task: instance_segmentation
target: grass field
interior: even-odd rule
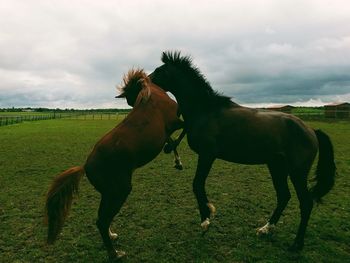
[[[217,208],[217,215],[208,232],[203,237],[199,225],[199,214],[192,191],[192,181],[196,164],[196,156],[183,141],[179,150],[185,167],[183,171],[178,171],[173,168],[173,157],[162,153],[152,162],[134,173],[133,182],[133,190],[120,213],[113,222],[113,227],[120,235],[116,247],[126,251],[128,255],[124,262],[326,262],[350,262],[350,127],[350,122],[308,122],[312,127],[321,128],[331,136],[334,144],[338,171],[335,188],[324,198],[324,204],[315,207],[310,220],[306,238],[304,251],[298,254],[287,252],[286,248],[293,241],[299,221],[299,212],[297,198],[291,186],[292,198],[279,223],[275,233],[270,237],[262,239],[256,236],[255,229],[264,224],[275,206],[275,195],[266,166],[248,166],[233,164],[217,160],[214,164],[207,182],[207,194]],[[99,196],[84,176],[82,181],[79,196],[73,203],[71,213],[57,242],[52,246],[45,246],[46,227],[43,223],[44,201],[46,191],[54,176],[69,167],[82,164],[96,141],[116,124],[116,120],[79,120],[57,119],[44,121],[28,122],[8,126],[0,127],[0,262],[107,262],[106,253],[95,225]]]

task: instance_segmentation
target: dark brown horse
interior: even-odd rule
[[[243,164],[267,164],[272,177],[273,184],[277,195],[277,206],[267,224],[258,230],[258,234],[266,234],[278,221],[291,196],[288,188],[287,177],[289,176],[296,191],[300,204],[301,219],[298,231],[291,250],[301,250],[304,244],[304,236],[313,205],[313,200],[317,201],[333,188],[336,167],[334,163],[333,146],[328,136],[323,131],[310,129],[298,118],[289,114],[278,112],[264,111],[243,107],[231,101],[229,97],[223,96],[214,91],[199,70],[193,66],[190,57],[181,56],[179,52],[165,52],[162,57],[163,65],[157,68],[150,76],[152,81],[175,96],[184,119],[189,145],[198,155],[198,163],[193,185],[193,190],[197,199],[202,222],[201,226],[206,230],[209,226],[211,213],[215,213],[215,208],[208,200],[205,190],[205,182],[215,158]],[[316,183],[310,192],[307,186],[307,176],[318,151],[319,151],[319,160],[316,173]]]
[[[48,233],[47,240],[49,244],[53,243],[61,230],[72,201],[73,196],[77,192],[79,182],[82,176],[86,174],[90,182],[102,196],[98,212],[98,218],[96,223],[110,258],[119,258],[126,253],[114,249],[111,240],[116,238],[117,234],[111,232],[110,225],[114,217],[119,211],[132,189],[131,180],[133,171],[154,159],[160,152],[174,131],[183,127],[183,122],[177,117],[178,105],[159,87],[151,83],[146,74],[141,70],[131,70],[124,78],[124,85],[122,94],[117,97],[126,97],[129,105],[133,106],[133,109],[126,118],[97,142],[83,166],[70,168],[59,175],[55,178],[47,194],[46,207],[46,213],[48,224]]]

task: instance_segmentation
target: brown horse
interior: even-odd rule
[[[267,164],[272,177],[273,184],[277,195],[277,206],[267,224],[258,230],[258,234],[266,234],[278,221],[291,196],[288,187],[287,178],[290,177],[296,191],[300,204],[301,219],[298,232],[290,250],[301,250],[304,244],[304,236],[313,205],[313,199],[318,201],[333,187],[336,168],[334,162],[334,157],[332,144],[329,138],[324,132],[307,127],[301,120],[294,116],[279,112],[261,111],[243,107],[231,101],[229,97],[223,96],[214,91],[199,70],[193,66],[190,57],[182,56],[178,53],[165,52],[162,57],[163,65],[157,68],[150,76],[152,81],[175,96],[184,119],[189,145],[198,155],[198,161],[196,173],[193,183],[193,190],[197,199],[202,221],[202,226],[206,231],[210,223],[210,216],[215,210],[214,206],[209,202],[205,190],[205,182],[215,158],[243,164]],[[319,149],[319,160],[316,172],[316,185],[309,191],[307,185],[307,176]]]
[[[49,244],[53,243],[61,230],[71,204],[73,196],[77,192],[80,179],[85,173],[90,182],[101,195],[101,199],[96,223],[108,253],[111,259],[122,257],[126,253],[114,249],[111,240],[116,238],[117,234],[111,232],[110,225],[114,217],[119,211],[132,189],[131,180],[133,171],[154,159],[160,152],[174,131],[183,127],[183,123],[177,115],[178,105],[161,89],[152,83],[145,73],[141,70],[131,70],[124,78],[124,85],[122,94],[117,97],[126,97],[129,105],[134,107],[126,118],[97,142],[83,166],[70,168],[59,175],[55,178],[47,194],[46,205],[46,215],[48,223],[48,233],[47,240]]]

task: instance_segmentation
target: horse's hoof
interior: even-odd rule
[[[257,229],[256,233],[258,236],[262,236],[272,234],[273,230],[275,227],[275,225],[273,224],[268,223],[262,227]]]
[[[125,252],[121,250],[116,250],[111,254],[109,256],[110,261],[116,261],[121,259],[126,256],[126,252]]]
[[[175,163],[174,168],[179,169],[177,170],[182,170],[183,168],[182,162],[181,161],[179,157],[177,159],[176,157],[174,161]]]
[[[207,218],[200,224],[202,225],[200,225],[203,231],[206,232],[209,228],[210,223],[210,219],[208,218]]]
[[[172,149],[173,151],[173,146],[171,144],[167,143],[166,143],[163,149],[164,153],[168,154],[171,153]]]
[[[121,258],[126,256],[126,252],[121,250],[116,250],[116,252],[117,258]]]
[[[181,164],[175,164],[174,167],[175,168],[178,170],[183,170],[183,165]]]

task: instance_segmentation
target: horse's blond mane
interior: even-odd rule
[[[126,97],[127,99],[133,97],[133,101],[135,101],[139,93],[142,92],[142,101],[147,101],[150,96],[150,91],[149,87],[148,87],[151,82],[150,78],[146,74],[143,69],[130,69],[123,77],[122,83],[118,88],[121,93],[117,97],[119,98]],[[145,88],[147,89],[143,91],[144,87]]]

